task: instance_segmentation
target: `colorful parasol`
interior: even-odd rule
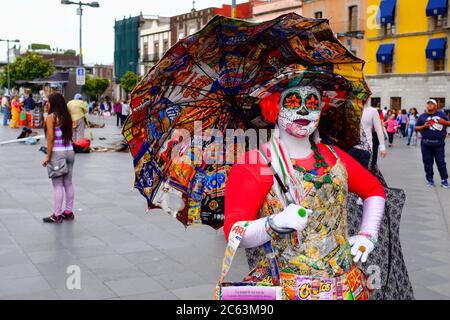
[[[292,80],[285,68],[294,64],[294,69],[303,73],[299,85],[313,84],[323,91],[324,110],[320,126],[321,134],[330,141],[344,148],[349,148],[359,143],[361,110],[370,93],[363,76],[364,61],[354,56],[335,38],[327,20],[305,18],[292,13],[270,21],[257,24],[218,16],[212,19],[201,31],[180,41],[171,48],[159,62],[142,80],[132,93],[132,113],[124,127],[123,134],[129,145],[134,161],[136,177],[135,187],[145,196],[151,208],[160,207],[172,213],[185,225],[205,224],[217,229],[223,225],[224,190],[227,177],[233,163],[224,160],[223,155],[229,151],[234,154],[245,151],[238,148],[236,138],[221,144],[219,148],[215,147],[218,139],[228,130],[271,127],[263,120],[258,103],[261,98]],[[222,156],[221,161],[211,162],[205,158],[211,157],[217,159]]]

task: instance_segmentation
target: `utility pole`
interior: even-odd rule
[[[83,67],[83,56],[82,39],[83,39],[82,32],[82,21],[83,11],[82,4],[80,1],[79,6],[77,13],[78,14],[80,18],[79,19],[79,47],[80,63],[80,67]]]
[[[79,68],[83,68],[84,64],[83,59],[83,49],[82,42],[83,36],[82,29],[83,25],[82,21],[83,13],[83,6],[88,6],[94,8],[99,8],[100,4],[96,1],[91,2],[91,3],[75,2],[67,0],[61,0],[61,4],[66,5],[76,5],[78,6],[77,11],[77,15],[79,15]],[[80,86],[80,94],[82,90],[82,86]]]
[[[20,41],[18,40],[0,39],[0,42],[6,42],[7,44],[7,70],[8,94],[10,94],[11,90],[10,71],[10,46],[10,42],[15,43],[19,43]]]

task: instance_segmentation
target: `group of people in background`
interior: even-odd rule
[[[376,164],[379,152],[384,158],[386,154],[385,139],[391,149],[396,135],[402,138],[406,138],[406,145],[409,146],[412,144],[417,145],[419,138],[426,178],[426,182],[429,187],[435,187],[433,167],[435,162],[441,178],[441,186],[446,189],[450,188],[448,180],[448,173],[445,158],[445,143],[450,125],[449,116],[443,111],[438,110],[438,105],[437,101],[433,99],[428,99],[423,113],[419,115],[417,108],[412,108],[408,111],[404,109],[400,111],[385,108],[382,111],[378,105],[377,108],[365,107],[362,119],[362,127],[364,134],[363,140],[368,141],[373,154],[372,159],[372,169]],[[379,119],[374,111],[378,111]]]
[[[406,146],[416,145],[419,137],[415,129],[417,121],[419,118],[419,113],[417,108],[412,108],[408,111],[405,109],[401,110],[389,109],[385,108],[382,111],[378,106],[378,110],[385,132],[386,139],[388,140],[388,147],[393,147],[395,139],[395,137],[406,138]]]
[[[120,101],[118,100],[112,102],[110,97],[107,96],[99,100],[95,99],[92,99],[88,106],[88,110],[89,114],[93,114],[102,117],[116,116],[117,120],[116,126],[122,127],[128,117],[131,113],[131,108],[128,101],[125,99]]]
[[[3,126],[8,126],[15,129],[19,128],[19,123],[21,116],[21,114],[33,111],[37,108],[41,108],[43,111],[43,107],[45,104],[44,98],[39,98],[37,102],[33,97],[33,94],[30,93],[26,99],[24,95],[15,94],[11,96],[5,93],[1,99],[1,111],[3,114]],[[28,123],[25,121],[25,127],[28,127]]]

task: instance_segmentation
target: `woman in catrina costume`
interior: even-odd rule
[[[330,87],[339,92],[338,85],[333,83],[339,77],[323,77],[319,72],[314,77],[319,81],[304,81],[306,72],[296,72],[291,66],[279,79],[290,78],[287,85],[276,84],[259,90],[255,96],[261,96],[261,92],[267,89],[260,103],[264,120],[277,126],[268,143],[257,150],[250,151],[233,167],[228,178],[225,199],[225,220],[224,233],[228,240],[235,230],[239,231],[239,246],[248,250],[249,262],[253,269],[243,282],[275,284],[274,276],[283,289],[283,298],[289,300],[369,300],[373,284],[362,270],[377,245],[386,204],[386,191],[380,181],[357,161],[335,145],[325,144],[320,141],[318,130],[322,112],[327,104],[324,90]],[[358,232],[352,236],[348,235],[347,216],[347,204],[350,193],[362,199],[362,215]],[[351,101],[351,90],[343,90],[345,99]],[[267,254],[268,245],[272,253],[272,262]],[[345,80],[340,78],[341,87],[345,87]],[[350,102],[346,107],[352,107]]]

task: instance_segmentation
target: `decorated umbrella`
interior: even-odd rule
[[[231,149],[233,154],[245,151],[238,149],[236,139],[224,144],[218,149],[210,148],[221,134],[230,129],[269,128],[270,124],[264,122],[259,105],[261,98],[290,80],[292,73],[280,73],[288,66],[296,64],[295,70],[303,75],[302,85],[310,84],[317,86],[324,92],[321,134],[327,139],[346,149],[359,143],[360,130],[359,126],[362,108],[370,93],[363,77],[364,61],[354,56],[334,36],[327,19],[310,19],[291,13],[268,22],[253,23],[216,16],[199,32],[176,43],[141,81],[132,93],[132,113],[124,127],[123,134],[129,145],[134,161],[136,177],[135,186],[147,200],[150,208],[160,207],[172,213],[185,225],[205,224],[217,229],[223,225],[224,191],[227,177],[233,163],[222,161],[211,163],[205,160],[206,154],[217,156]],[[205,137],[204,133],[208,130],[213,133]]]

